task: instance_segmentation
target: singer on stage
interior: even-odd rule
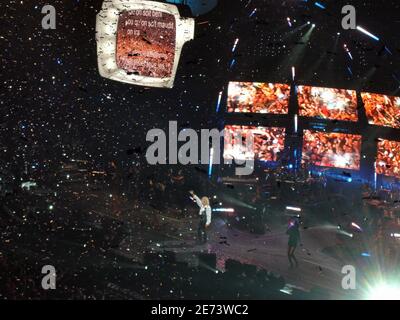
[[[201,243],[206,243],[207,241],[207,236],[206,229],[210,226],[211,222],[211,209],[209,201],[209,198],[204,196],[200,199],[193,191],[190,191],[190,193],[196,202],[200,209],[199,212],[200,219],[198,227],[198,241]]]

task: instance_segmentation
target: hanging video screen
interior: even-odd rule
[[[228,89],[227,112],[244,113],[256,113],[279,114],[288,114],[290,94],[290,86],[285,84],[264,83],[254,82],[230,82]]]
[[[298,86],[298,95],[299,115],[307,117],[316,117],[324,119],[346,121],[351,121],[355,122],[358,121],[357,102],[357,98],[356,91],[352,90],[339,89],[308,86]]]
[[[175,51],[176,24],[174,15],[159,11],[153,10],[131,10],[122,13],[119,18],[118,22],[116,60],[119,68],[124,70],[129,73],[141,76],[152,77],[156,78],[171,77],[173,70]]]
[[[270,161],[274,162],[278,160],[279,153],[283,151],[285,140],[285,128],[271,127],[240,126],[234,125],[230,125],[225,127],[224,132],[224,159],[236,160],[251,160]],[[253,136],[253,145],[251,149],[246,143],[246,140],[251,133]],[[237,133],[241,134],[242,141],[236,141]]]
[[[319,132],[308,130],[304,130],[303,141],[302,162],[306,164],[312,164],[317,166],[341,168],[343,169],[360,170],[361,148],[362,137],[358,135],[338,133],[331,133]]]
[[[366,112],[367,117],[370,124],[395,128],[400,129],[400,97],[389,96],[380,94],[366,93],[361,93],[362,98]]]
[[[400,142],[381,139],[378,143],[378,149],[376,165],[376,173],[387,176],[392,176],[400,178]]]

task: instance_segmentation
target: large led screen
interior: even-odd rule
[[[357,102],[357,98],[356,91],[351,90],[305,86],[298,86],[298,96],[299,112],[300,116],[311,117],[317,117],[325,119],[345,121],[352,121],[354,122],[358,121]]]
[[[361,94],[369,123],[374,125],[390,127],[400,129],[400,97],[389,96],[380,94],[366,93],[361,93]]]
[[[377,174],[380,174],[388,176],[392,176],[400,178],[400,142],[396,141],[392,141],[386,140],[381,139],[378,143],[378,151],[376,165],[376,170]]]
[[[230,82],[228,88],[227,112],[248,113],[258,113],[281,114],[288,114],[290,93],[290,86],[285,84],[264,83],[254,82]]]
[[[303,141],[302,162],[308,164],[313,164],[317,166],[341,168],[345,169],[360,170],[360,165],[361,143],[362,138],[360,135],[356,135],[339,133],[331,133],[319,132],[308,130],[304,130]]]
[[[176,25],[174,15],[159,11],[151,10],[131,10],[121,14],[118,22],[117,45],[116,58],[118,67],[130,73],[142,76],[161,78],[166,77],[171,77],[173,68],[175,53],[175,43]]]
[[[239,126],[235,125],[230,125],[225,127],[224,132],[224,159],[236,160],[249,160],[272,161],[277,161],[279,153],[283,151],[285,139],[285,128],[271,127]],[[253,143],[251,144],[245,143],[251,134],[253,137]],[[237,141],[238,139],[242,139],[242,141]]]

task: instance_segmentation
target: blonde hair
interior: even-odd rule
[[[209,198],[204,196],[204,197],[201,198],[201,201],[204,206],[209,206],[210,205],[209,202]]]

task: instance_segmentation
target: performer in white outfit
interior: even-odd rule
[[[210,226],[211,222],[211,210],[212,212],[209,202],[209,198],[207,197],[202,197],[201,199],[196,195],[195,195],[193,191],[190,191],[191,196],[192,195],[200,209],[199,212],[200,220],[198,228],[198,241],[203,243],[207,243],[207,238],[206,229]]]

